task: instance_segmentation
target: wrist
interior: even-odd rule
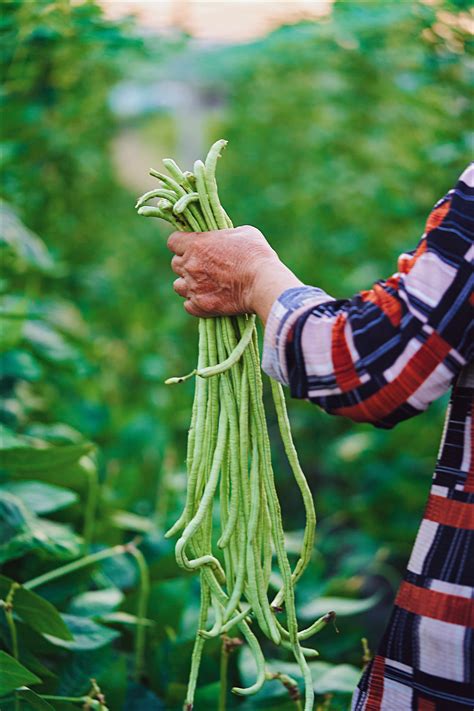
[[[271,258],[258,266],[249,296],[249,303],[250,311],[257,314],[263,322],[265,324],[273,304],[284,291],[293,287],[301,286],[302,283],[289,268],[284,265],[278,258]]]

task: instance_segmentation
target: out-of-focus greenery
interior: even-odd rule
[[[236,223],[255,224],[266,234],[282,258],[306,283],[320,286],[337,298],[345,298],[396,271],[397,254],[416,247],[432,205],[451,188],[468,163],[472,141],[472,113],[469,60],[465,53],[467,34],[459,18],[446,3],[442,7],[410,3],[336,3],[332,17],[324,22],[283,28],[248,51],[242,48],[228,67],[227,85],[231,109],[222,131],[230,141],[220,188]],[[429,414],[402,425],[392,432],[380,432],[315,413],[306,405],[295,410],[299,447],[305,463],[315,472],[320,510],[326,517],[334,513],[378,543],[381,535],[401,564],[409,552],[423,504],[439,438],[444,403],[432,407]]]
[[[167,375],[188,371],[195,358],[196,328],[172,293],[165,229],[135,216],[132,196],[117,180],[111,159],[111,141],[122,129],[108,107],[109,90],[123,77],[133,80],[133,69],[175,58],[182,42],[140,40],[132,25],[106,22],[95,2],[5,2],[2,9],[2,150],[1,294],[2,378],[0,502],[0,599],[7,599],[12,579],[22,583],[68,562],[139,536],[151,578],[144,665],[136,654],[137,607],[143,584],[130,551],[38,587],[39,601],[21,589],[13,603],[23,677],[19,680],[41,694],[82,697],[96,677],[111,709],[180,709],[188,671],[198,605],[197,581],[176,568],[172,544],[162,537],[183,500],[185,440],[193,383],[169,390],[162,383]],[[231,142],[218,168],[223,202],[235,222],[258,225],[286,261],[303,279],[343,298],[394,270],[397,253],[415,246],[432,203],[450,188],[468,159],[469,96],[464,3],[444,2],[437,6],[411,3],[337,3],[330,19],[283,28],[253,45],[209,51],[197,50],[193,76],[206,95],[222,98],[219,122],[213,109],[209,139],[225,136]],[[319,536],[312,566],[298,588],[301,619],[338,609],[340,635],[327,628],[315,641],[323,660],[313,665],[319,705],[326,695],[325,709],[345,709],[362,660],[361,637],[367,636],[372,650],[380,637],[422,513],[440,435],[444,402],[433,405],[428,413],[387,433],[330,417],[303,403],[290,403],[290,414],[302,463],[309,476],[319,515]],[[275,435],[274,456],[290,545],[301,529],[301,511]],[[195,709],[217,708],[219,644],[214,643],[205,655]],[[273,681],[257,698],[244,701],[229,697],[228,704],[243,709],[296,709],[282,686]],[[231,658],[231,682],[251,683],[254,668],[244,648]],[[153,129],[153,115],[146,118],[146,141],[164,130],[173,138],[173,114],[162,114]],[[267,646],[271,669],[294,674],[290,659]],[[8,616],[0,612],[0,648],[14,654]],[[54,708],[70,710],[79,706],[51,700]],[[43,605],[46,599],[66,617]]]

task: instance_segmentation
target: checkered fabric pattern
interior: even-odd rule
[[[474,200],[474,164],[470,165],[450,192],[433,207],[417,250],[400,255],[397,274],[348,300],[335,300],[320,289],[306,286],[286,290],[273,305],[266,328],[262,367],[267,373],[289,387],[293,397],[308,399],[333,414],[388,428],[425,410],[433,400],[452,388],[441,447],[424,515],[390,620],[376,655],[366,670],[353,697],[352,711],[463,711],[474,708],[474,354],[473,324]]]

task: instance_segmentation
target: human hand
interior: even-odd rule
[[[244,313],[256,313],[265,321],[273,302],[286,288],[302,284],[282,263],[261,232],[250,225],[236,228],[219,230],[202,233],[173,232],[168,241],[168,246],[175,254],[172,260],[172,268],[179,277],[173,284],[175,291],[185,299],[184,307],[191,315],[202,317],[233,315]]]

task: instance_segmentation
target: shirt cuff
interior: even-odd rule
[[[282,293],[272,306],[265,329],[262,363],[262,369],[271,377],[283,384],[288,385],[289,381],[286,357],[286,349],[287,341],[292,332],[293,327],[300,316],[306,313],[319,304],[335,300],[320,288],[308,286],[301,286],[288,289]]]

